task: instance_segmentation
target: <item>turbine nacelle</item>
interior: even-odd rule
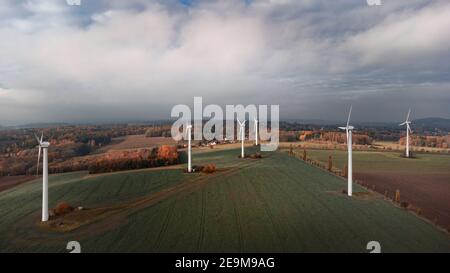
[[[237,120],[241,128],[245,126],[246,120],[245,120],[242,122],[241,123],[239,119]]]
[[[50,145],[50,143],[46,141],[43,141],[43,133],[41,133],[41,137],[39,139],[36,134],[34,135],[38,143],[38,155],[36,171],[36,175],[40,174],[39,173],[39,166],[41,154],[41,150],[44,148],[48,148]]]
[[[50,145],[50,143],[48,142],[42,142],[38,145],[42,148],[48,148]]]
[[[348,126],[346,127],[338,127],[339,129],[344,130],[353,130],[354,128],[354,126]]]
[[[239,118],[237,121],[239,123],[240,127],[240,131],[242,134],[243,129],[244,131],[246,120],[242,121],[244,122],[240,122]]]
[[[402,126],[405,125],[409,126],[410,123],[411,125],[411,121],[409,119],[411,111],[411,109],[409,109],[407,115],[405,122],[404,122],[398,125]]]
[[[406,121],[398,125],[401,126],[406,125],[410,125],[411,123],[411,121]]]

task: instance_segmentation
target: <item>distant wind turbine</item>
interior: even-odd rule
[[[411,109],[409,109],[405,122],[401,123],[400,126],[406,125],[406,150],[405,155],[408,159],[410,157],[409,150],[409,133],[412,133],[412,131],[410,127],[411,121],[409,120]]]
[[[38,157],[37,166],[37,174],[39,170],[39,164],[41,152],[41,148],[43,151],[43,179],[42,200],[42,220],[43,222],[48,221],[49,216],[48,213],[48,148],[50,144],[49,142],[44,142],[43,139],[43,134],[42,132],[40,139],[35,135],[35,137],[39,145]]]
[[[255,144],[257,147],[258,143],[258,121],[256,117],[254,118],[255,124]]]
[[[241,158],[244,158],[244,148],[245,132],[245,124],[246,120],[245,120],[241,123],[238,118],[238,120],[237,120],[240,126],[241,142]]]
[[[187,128],[188,147],[188,171],[189,173],[192,172],[191,159],[191,133],[192,125],[188,124],[190,125],[187,124],[186,128]]]
[[[355,128],[349,124],[352,110],[352,106],[350,106],[346,127],[340,127],[338,128],[346,131],[346,132],[348,151],[348,169],[347,173],[348,183],[348,188],[347,190],[348,196],[352,196],[352,130]]]

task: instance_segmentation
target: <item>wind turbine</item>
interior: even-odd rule
[[[42,220],[43,222],[48,221],[49,216],[48,213],[48,148],[50,144],[49,142],[44,142],[43,139],[43,134],[42,132],[40,139],[35,135],[35,137],[39,144],[38,158],[37,165],[37,174],[39,170],[39,164],[41,152],[41,148],[43,151],[43,180],[42,201]]]
[[[244,148],[245,132],[245,124],[246,120],[245,120],[241,123],[238,118],[238,120],[237,120],[240,126],[241,140],[241,158],[244,158]]]
[[[254,118],[255,124],[255,144],[257,147],[258,143],[258,121],[256,117]]]
[[[409,109],[405,122],[401,123],[400,126],[406,125],[406,151],[405,155],[408,159],[410,157],[409,150],[409,133],[413,133],[410,127],[411,120],[410,122],[409,118],[411,110],[412,109]]]
[[[186,126],[187,130],[188,144],[188,171],[189,173],[192,172],[191,161],[191,133],[192,125],[188,124]]]
[[[348,152],[348,169],[347,173],[348,183],[348,188],[347,190],[348,196],[352,196],[352,130],[355,128],[349,124],[350,119],[352,110],[352,106],[350,106],[346,127],[340,127],[338,128],[346,131],[347,140]]]

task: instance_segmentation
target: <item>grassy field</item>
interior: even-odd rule
[[[425,216],[431,220],[446,228],[450,228],[450,188],[450,155],[444,154],[432,154],[428,153],[418,154],[416,158],[410,159],[400,157],[398,152],[371,152],[353,151],[353,162],[355,178],[365,183],[375,187],[381,193],[387,192],[392,197],[397,189],[401,192],[402,199],[420,208]],[[347,162],[347,152],[338,150],[307,150],[308,157],[323,162],[328,162],[328,156],[331,155],[333,159],[333,165],[342,170]]]
[[[220,170],[213,174],[186,174],[180,169],[158,170],[144,170],[110,174],[92,177],[83,172],[52,176],[50,182],[50,206],[54,206],[58,201],[65,200],[76,206],[90,208],[82,212],[90,218],[71,231],[53,229],[39,224],[40,208],[40,181],[32,181],[0,193],[0,252],[68,252],[65,248],[68,241],[75,240],[80,241],[83,252],[367,252],[366,243],[373,240],[380,241],[383,252],[450,252],[450,236],[408,212],[391,204],[378,195],[366,191],[357,185],[355,189],[356,197],[349,198],[339,192],[345,185],[345,181],[283,153],[263,153],[264,158],[257,160],[238,160],[239,149],[194,153],[193,164],[215,163]]]
[[[176,145],[176,142],[170,137],[147,137],[144,135],[129,135],[127,136],[113,139],[112,143],[101,148],[95,152],[101,153],[113,150],[125,150],[132,149],[147,148],[151,148],[162,145]]]
[[[449,166],[450,162],[450,155],[428,154],[418,154],[416,159],[412,159],[402,158],[398,152],[377,152],[353,151],[353,157],[354,161],[353,165],[355,169],[381,171],[406,171],[416,173],[446,173],[450,174],[450,170]],[[328,162],[328,156],[332,155],[334,165],[339,168],[342,169],[347,162],[347,151],[335,150],[307,150],[307,155],[312,158],[324,162]],[[297,150],[300,152],[304,150]]]

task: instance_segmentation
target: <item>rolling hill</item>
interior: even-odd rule
[[[66,252],[66,242],[73,240],[80,241],[83,252],[367,252],[366,245],[369,241],[379,241],[383,252],[450,252],[450,236],[427,222],[385,200],[379,195],[355,185],[355,197],[349,198],[340,192],[346,185],[344,180],[307,164],[282,152],[264,153],[262,159],[238,160],[239,149],[211,151],[194,154],[194,164],[216,163],[220,170],[213,174],[188,174],[183,172],[180,166],[166,168],[122,172],[92,176],[82,172],[51,176],[49,194],[51,207],[63,200],[86,209],[69,214],[48,224],[40,224],[40,181],[32,181],[0,193],[0,252]]]

